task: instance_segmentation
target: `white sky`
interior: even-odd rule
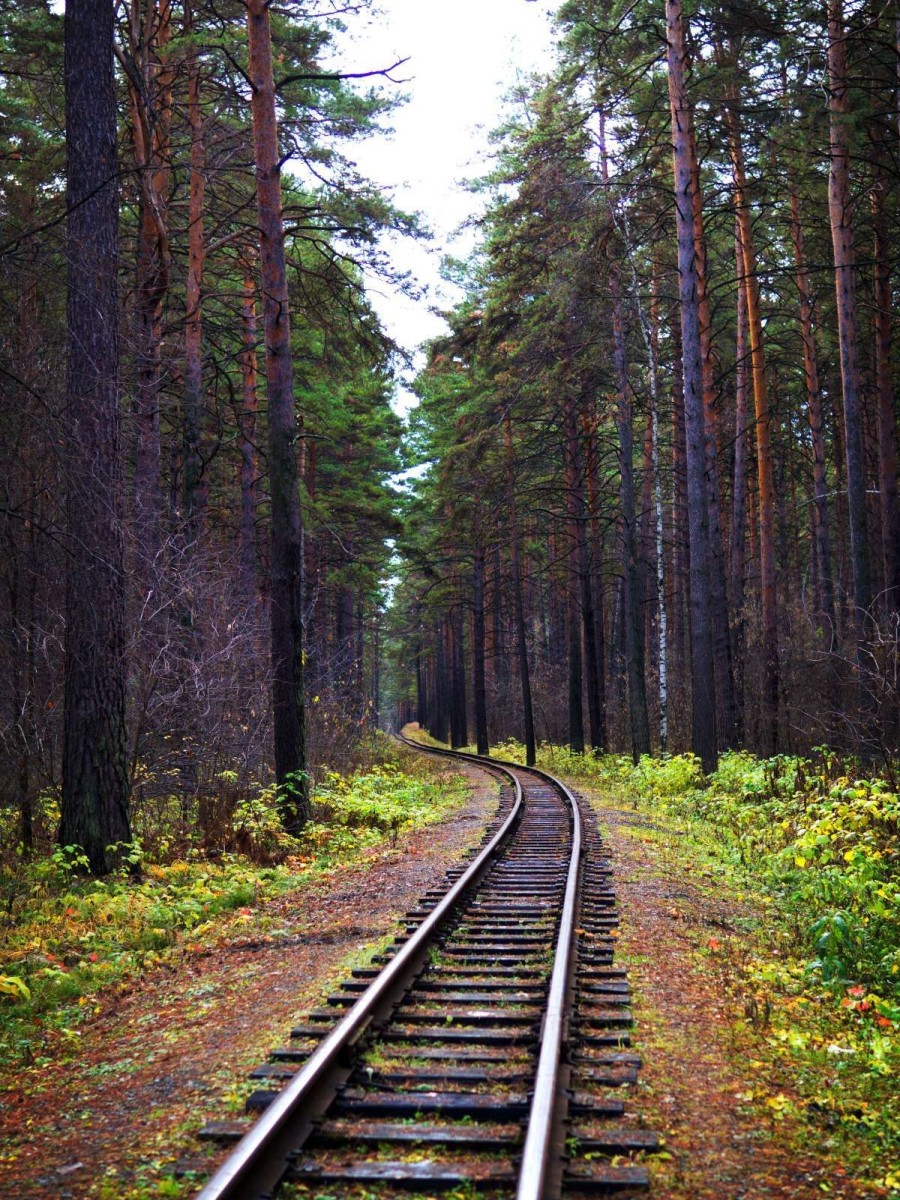
[[[410,98],[393,116],[394,133],[390,138],[376,137],[353,147],[352,155],[364,175],[391,190],[400,209],[420,211],[434,234],[432,242],[413,244],[407,239],[393,239],[387,244],[395,266],[414,275],[429,290],[424,300],[416,302],[390,292],[379,281],[369,280],[371,299],[389,333],[409,351],[447,328],[430,306],[449,308],[460,297],[439,277],[439,263],[445,253],[464,258],[474,244],[471,233],[454,242],[453,233],[480,203],[459,182],[485,173],[489,163],[488,133],[500,123],[503,96],[523,74],[551,69],[553,37],[549,17],[560,0],[380,0],[378,18],[349,20],[348,33],[339,40],[340,69],[348,71],[381,69],[404,57],[410,60],[394,74],[407,81],[398,89]]]

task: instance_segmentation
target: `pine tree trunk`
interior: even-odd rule
[[[876,366],[879,487],[883,576],[883,607],[888,611],[896,611],[900,606],[900,506],[898,495],[895,406],[892,370],[892,331],[893,293],[891,275],[892,251],[887,200],[889,181],[887,165],[888,157],[886,132],[876,117],[874,139],[872,200],[874,241],[875,325],[875,362]]]
[[[161,440],[160,419],[163,307],[169,284],[170,257],[168,219],[173,70],[164,53],[172,38],[170,0],[149,0],[144,14],[139,0],[132,0],[129,12],[129,87],[136,163],[140,188],[140,210],[136,272],[135,318],[136,362],[135,402],[136,434],[134,483],[136,535],[145,570],[152,568],[162,546]]]
[[[833,246],[843,402],[844,431],[852,577],[853,621],[858,640],[863,636],[865,616],[871,605],[870,555],[867,529],[865,463],[863,439],[858,317],[854,274],[855,262],[849,168],[850,157],[848,128],[850,115],[846,46],[842,0],[828,0],[828,55],[830,134],[829,212]]]
[[[790,203],[793,249],[800,306],[799,310],[808,416],[813,454],[814,531],[817,567],[821,597],[821,610],[829,624],[828,640],[834,637],[836,622],[828,511],[824,423],[813,322],[813,307],[797,189],[791,181],[790,192]]]
[[[687,486],[689,517],[692,713],[692,747],[707,773],[717,766],[716,697],[709,574],[709,532],[701,343],[697,266],[694,235],[692,152],[692,122],[685,82],[685,53],[680,0],[666,0],[668,81],[672,116],[674,170],[685,417]]]
[[[448,742],[450,733],[450,674],[448,666],[446,619],[437,627],[435,637],[436,655],[434,716],[435,724],[431,731],[433,736],[439,741]]]
[[[61,844],[82,846],[94,874],[115,869],[122,855],[115,847],[130,841],[125,720],[124,552],[121,521],[122,478],[118,405],[118,297],[117,290],[118,212],[116,144],[116,98],[113,68],[114,5],[111,0],[68,0],[65,17],[65,59],[68,227],[68,368],[66,393],[68,565],[66,595],[66,659]]]
[[[513,470],[514,456],[511,421],[507,411],[505,426],[507,500],[514,609],[516,625],[516,646],[522,698],[524,732],[526,751],[526,765],[533,766],[536,761],[536,745],[524,606],[518,522],[515,499],[515,483]]]
[[[610,296],[612,303],[615,370],[618,394],[616,398],[615,418],[618,436],[620,476],[620,503],[622,523],[625,645],[632,755],[635,763],[651,750],[646,696],[643,624],[641,617],[640,573],[638,560],[634,481],[632,419],[620,288],[617,266],[612,262],[610,269]]]
[[[508,655],[506,625],[504,619],[503,584],[500,548],[498,543],[493,551],[491,577],[491,621],[492,641],[491,656],[494,704],[491,714],[495,732],[501,738],[508,736],[510,731],[507,723],[510,700],[510,665]]]
[[[757,266],[742,144],[734,106],[737,98],[729,87],[725,112],[734,188],[734,199],[741,246],[742,282],[745,292],[750,360],[750,371],[754,397],[760,542],[760,576],[763,654],[763,692],[760,705],[760,740],[762,753],[768,757],[776,752],[778,739],[778,618],[776,584],[774,489],[771,447],[771,420],[766,383],[766,371]]]
[[[202,293],[204,258],[204,240],[205,156],[203,122],[200,103],[200,77],[196,49],[191,45],[187,57],[188,81],[188,119],[190,134],[189,216],[188,239],[188,267],[186,283],[186,311],[183,434],[183,513],[186,545],[193,545],[199,536],[202,510],[202,463],[200,447],[202,403]],[[193,32],[193,20],[190,0],[185,0],[184,31],[189,38]]]
[[[475,550],[473,569],[473,636],[472,641],[474,709],[477,753],[486,756],[489,752],[485,669],[485,561],[483,547],[479,543]]]
[[[590,411],[584,410],[582,416],[582,427],[590,532],[590,543],[586,544],[587,560],[586,578],[590,594],[589,610],[592,615],[593,637],[593,653],[595,664],[595,690],[598,728],[595,749],[605,750],[607,745],[605,655],[605,640],[602,584],[599,573],[603,560],[600,515],[600,492],[597,438],[597,418],[596,407],[592,406]]]
[[[271,498],[271,610],[275,771],[284,823],[291,832],[299,828],[309,817],[303,658],[302,595],[303,541],[296,446],[298,427],[294,406],[289,309],[286,274],[276,107],[268,3],[264,0],[248,0],[247,9],[250,81],[252,86],[252,116],[256,171],[269,427],[268,451]]]
[[[258,499],[257,491],[259,471],[256,431],[258,407],[256,285],[250,262],[244,262],[244,278],[241,310],[242,340],[241,364],[242,377],[241,409],[238,423],[240,440],[239,488],[240,508],[239,560],[243,594],[249,599],[257,594],[257,551],[256,514]]]
[[[574,425],[571,434],[576,465],[574,484],[573,504],[578,516],[574,524],[574,533],[577,543],[576,566],[578,577],[584,651],[585,682],[587,696],[590,740],[592,749],[599,754],[605,749],[605,733],[600,678],[603,672],[598,660],[596,629],[585,501],[585,470],[583,428],[583,420],[579,421],[579,415],[573,411],[571,415]]]
[[[449,655],[451,670],[451,747],[460,748],[468,744],[468,734],[463,613],[461,604],[457,603],[454,607],[448,625],[450,640],[449,644],[450,650]]]
[[[737,736],[737,709],[735,697],[725,570],[721,474],[719,468],[720,420],[715,381],[718,369],[718,361],[712,335],[712,319],[707,277],[707,258],[703,203],[693,110],[685,87],[683,116],[687,124],[685,144],[689,157],[692,182],[692,207],[700,334],[706,463],[708,518],[708,559],[709,595],[712,608],[712,632],[714,665],[717,693],[717,718],[720,743],[727,748],[735,744]]]
[[[743,694],[744,690],[746,536],[748,499],[747,490],[747,466],[749,425],[748,402],[748,360],[747,295],[743,280],[744,268],[740,231],[735,219],[735,243],[737,292],[735,367],[735,415],[734,456],[729,560],[730,570],[733,658],[738,706],[739,731],[743,736],[744,722]]]
[[[569,743],[572,750],[579,753],[584,752],[582,627],[580,561],[580,523],[583,531],[583,493],[580,487],[580,460],[577,423],[574,400],[570,397],[565,400],[564,419],[564,447],[568,551],[567,556],[567,574],[566,603],[567,619],[568,709]]]
[[[428,725],[427,681],[422,642],[418,640],[415,646],[414,658],[416,683],[416,721],[421,729],[426,729]]]

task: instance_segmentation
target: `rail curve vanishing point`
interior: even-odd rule
[[[261,1200],[285,1182],[294,1185],[291,1195],[338,1197],[411,1189],[424,1194],[467,1186],[522,1200],[593,1194],[629,1195],[648,1187],[648,1174],[634,1156],[659,1148],[658,1138],[642,1128],[622,1125],[626,1104],[614,1093],[635,1080],[640,1061],[630,1050],[628,986],[624,971],[613,966],[616,913],[609,866],[590,810],[561,781],[538,769],[403,740],[417,750],[464,760],[503,778],[500,810],[469,864],[447,872],[447,888],[427,893],[377,967],[356,970],[324,1008],[292,1032],[292,1041],[252,1074],[270,1085],[249,1097],[248,1110],[262,1113],[250,1128],[231,1122],[212,1122],[200,1132],[205,1139],[238,1143],[200,1192],[196,1200]]]

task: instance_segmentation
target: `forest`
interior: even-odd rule
[[[898,116],[897,29],[894,13],[862,7],[850,15],[795,5],[656,6],[567,4],[561,7],[559,74],[520,96],[497,140],[480,255],[464,271],[467,300],[449,315],[452,332],[430,346],[412,436],[431,465],[418,504],[409,617],[418,619],[418,716],[437,737],[464,743],[471,707],[479,748],[515,733],[533,752],[536,739],[634,753],[690,748],[713,770],[720,750],[744,747],[767,756],[831,743],[890,764],[897,748],[897,488],[893,329],[894,190]]]
[[[417,722],[421,738],[547,766],[691,834],[715,873],[750,872],[780,914],[770,934],[784,962],[731,962],[754,1006],[746,1022],[769,1030],[772,996],[814,997],[823,1033],[784,1034],[820,1094],[827,1053],[856,1055],[852,1103],[827,1109],[876,1144],[881,1183],[865,1196],[898,1194],[888,1163],[900,1134],[887,1115],[897,1021],[900,719],[900,503],[897,478],[898,256],[900,241],[900,7],[852,0],[563,0],[553,11],[553,69],[512,83],[472,192],[474,252],[442,265],[460,300],[442,315],[446,330],[411,356],[377,316],[373,285],[420,294],[391,258],[392,238],[426,239],[429,215],[406,211],[356,167],[354,145],[386,129],[405,96],[389,62],[343,63],[338,36],[374,9],[371,0],[0,0],[0,674],[0,1066],[63,1061],[95,995],[221,936],[278,896],[360,861],[463,804],[460,782],[393,745],[387,734]],[[402,417],[397,395],[410,378],[417,403]]]
[[[365,276],[397,279],[381,240],[388,230],[416,237],[424,225],[357,174],[350,151],[403,101],[382,63],[358,81],[326,68],[333,22],[353,22],[354,4],[323,14],[135,2],[86,7],[83,28],[42,2],[6,7],[3,32],[2,341],[4,467],[2,802],[11,834],[26,851],[60,833],[102,873],[131,838],[130,813],[177,793],[182,818],[215,822],[215,779],[273,780],[285,830],[303,826],[315,770],[347,760],[372,728],[410,717],[453,746],[519,738],[533,761],[537,741],[633,753],[693,750],[709,772],[723,750],[802,754],[827,743],[893,773],[900,731],[897,672],[900,524],[897,507],[894,288],[900,125],[898,26],[892,10],[755,3],[682,9],[564,3],[556,13],[557,70],[514,89],[485,174],[471,185],[482,206],[473,258],[445,266],[464,294],[414,382],[419,401],[405,427],[390,405],[404,361],[366,299]]]

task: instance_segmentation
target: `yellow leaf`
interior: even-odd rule
[[[16,976],[0,976],[0,994],[10,995],[15,999],[22,1000],[20,999],[29,1000],[31,995],[30,990],[22,979]]]
[[[798,868],[804,868],[807,864],[807,860],[803,856],[797,855],[794,860],[795,864]]]

